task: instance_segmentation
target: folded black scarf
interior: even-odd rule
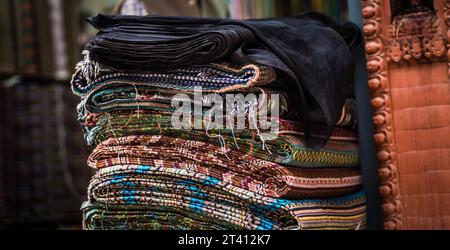
[[[307,143],[311,146],[319,146],[325,143],[324,137],[314,138],[309,134],[320,134],[328,138],[337,123],[346,99],[346,93],[353,80],[354,66],[352,55],[349,47],[358,41],[359,33],[358,28],[353,24],[341,26],[326,16],[313,12],[285,18],[237,21],[233,20],[189,17],[119,16],[100,15],[88,19],[90,23],[101,32],[85,47],[91,52],[92,58],[106,66],[120,70],[135,71],[154,71],[222,60],[237,64],[258,63],[276,68],[280,79],[283,83],[283,89],[296,103],[296,109],[304,121]],[[319,131],[312,123],[321,123],[327,125],[325,130]]]

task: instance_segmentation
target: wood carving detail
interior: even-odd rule
[[[398,40],[392,40],[388,42],[387,49],[387,59],[389,62],[398,63],[404,62],[408,63],[419,62],[424,62],[426,63],[445,59],[447,39],[447,37],[441,34],[437,34],[430,36],[416,36],[406,38],[402,38]]]
[[[397,16],[393,18],[393,21],[390,27],[388,38],[386,41],[386,50],[387,60],[392,63],[425,63],[445,60],[446,56],[448,39],[447,31],[442,29],[441,23],[434,10],[424,10],[419,11]]]
[[[367,67],[369,74],[369,85],[372,95],[372,105],[374,110],[373,117],[373,122],[375,126],[375,134],[374,136],[378,152],[379,168],[380,192],[382,200],[383,224],[385,229],[393,230],[402,228],[402,206],[400,198],[398,172],[393,126],[391,112],[391,107],[388,74],[388,62],[383,34],[382,23],[383,18],[382,0],[362,0],[362,9],[364,21],[364,27],[363,29],[366,40],[366,47]],[[414,52],[415,56],[418,57],[418,52]],[[402,53],[401,47],[398,53]]]
[[[447,51],[448,69],[448,76],[450,80],[450,0],[445,0],[444,3],[444,9],[443,18],[447,28]]]

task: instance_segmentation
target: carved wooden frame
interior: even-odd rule
[[[435,38],[442,46],[431,51],[428,46],[423,46],[422,41],[419,47],[424,51],[405,51],[401,49],[401,57],[395,58],[390,47],[390,43],[394,38],[392,32],[386,28],[392,29],[391,21],[386,12],[389,11],[390,5],[389,0],[362,0],[362,12],[364,20],[364,32],[366,43],[366,49],[367,67],[369,75],[369,87],[371,91],[371,102],[373,109],[373,122],[375,130],[374,138],[377,146],[379,165],[380,194],[382,199],[383,225],[385,229],[402,229],[402,205],[400,191],[393,122],[392,121],[392,109],[388,74],[390,64],[402,65],[407,64],[448,60],[449,64],[448,76],[450,80],[450,0],[435,0],[435,9],[439,10],[437,14],[440,23],[436,24],[441,32],[431,32],[427,34],[417,34],[423,39],[431,39]],[[410,43],[417,42],[418,38],[405,36]],[[406,50],[413,47],[405,46]]]
[[[445,0],[443,4],[443,17],[445,24],[447,28],[447,51],[448,69],[448,76],[450,81],[450,0]]]

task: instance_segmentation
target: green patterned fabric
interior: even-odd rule
[[[83,229],[88,230],[238,230],[242,227],[230,225],[220,225],[214,220],[209,220],[204,216],[194,213],[185,212],[181,210],[175,211],[169,208],[161,208],[157,207],[149,208],[148,206],[107,204],[96,202],[85,202],[82,207],[83,217]]]
[[[332,140],[323,148],[319,149],[312,149],[305,146],[302,142],[300,136],[292,135],[280,135],[274,140],[270,140],[263,142],[258,136],[256,131],[249,130],[233,131],[225,129],[220,131],[216,130],[204,131],[206,130],[193,130],[187,131],[174,129],[171,125],[171,118],[170,113],[164,112],[152,112],[138,113],[132,112],[114,112],[97,116],[91,116],[85,119],[85,123],[86,131],[85,135],[89,145],[93,147],[110,138],[134,135],[163,135],[185,139],[210,142],[219,145],[223,142],[225,147],[236,150],[240,150],[245,153],[260,159],[290,166],[305,167],[358,167],[359,163],[358,144],[352,141]]]
[[[93,179],[89,188],[89,202],[94,203],[111,204],[123,206],[125,212],[128,206],[133,209],[137,206],[145,206],[150,211],[159,211],[164,210],[175,211],[175,214],[186,213],[199,215],[208,220],[215,220],[218,225],[225,227],[255,230],[300,229],[306,230],[311,229],[363,229],[366,223],[365,210],[365,196],[363,192],[338,198],[315,200],[287,200],[265,197],[249,191],[224,183],[218,179],[182,169],[171,169],[153,166],[123,165],[99,170],[98,174]],[[101,218],[89,217],[85,215],[85,225],[93,225],[106,224],[98,221],[118,219],[113,217]],[[91,212],[89,205],[85,210],[85,214]],[[98,212],[99,207],[93,209]]]

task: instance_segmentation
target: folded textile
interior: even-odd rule
[[[162,92],[149,88],[139,86],[127,85],[117,85],[95,91],[84,99],[82,100],[81,105],[90,113],[100,113],[121,110],[143,110],[147,109],[152,110],[165,110],[170,111],[174,110],[171,103],[171,99],[176,95],[176,91],[166,92]]]
[[[243,189],[232,186],[214,178],[202,174],[180,169],[171,169],[160,167],[127,165],[111,167],[99,170],[92,180],[88,190],[89,202],[98,202],[111,205],[147,206],[148,210],[154,210],[169,209],[173,211],[198,214],[209,219],[216,220],[219,225],[232,225],[251,230],[294,229],[363,229],[365,225],[365,196],[362,192],[339,198],[316,200],[285,200],[265,197]]]
[[[323,15],[313,12],[286,18],[239,21],[235,20],[181,17],[155,17],[115,16],[98,15],[89,19],[90,23],[101,32],[85,47],[90,52],[89,59],[103,65],[120,70],[150,71],[156,69],[177,68],[213,62],[220,60],[227,60],[235,64],[256,63],[277,69],[281,73],[280,79],[283,83],[282,87],[296,103],[297,112],[304,119],[307,142],[316,145],[324,145],[336,124],[345,101],[347,89],[353,79],[354,67],[353,58],[349,47],[358,41],[359,29],[354,25],[340,26],[331,19]],[[314,132],[314,122],[326,123],[328,129],[324,132],[325,138],[310,138],[310,131]],[[92,78],[96,70],[92,70],[88,78]]]
[[[183,101],[203,107],[208,96],[202,96],[201,100],[196,100],[194,92],[185,92],[177,90],[164,89],[160,88],[150,88],[143,86],[136,86],[131,84],[123,85],[118,85],[110,84],[93,91],[82,100],[79,111],[81,116],[92,113],[96,113],[109,112],[121,110],[148,110],[176,111],[172,104],[172,100]],[[258,103],[257,108],[258,113],[264,112],[269,116],[275,107],[279,107],[278,114],[279,117],[293,119],[298,119],[298,114],[292,111],[292,103],[285,93],[276,90],[264,88],[250,88],[245,93],[233,92],[229,94],[241,94],[245,99],[245,95],[252,95],[258,99],[252,99],[241,101],[241,103],[228,103],[226,94],[221,94],[222,100],[225,101],[223,108],[224,111],[231,108],[241,105],[241,106],[250,105],[249,101],[254,101]],[[342,111],[341,117],[337,123],[337,127],[343,127],[352,129],[356,129],[357,121],[356,105],[354,99],[348,99]],[[272,99],[272,95],[278,95],[277,102]],[[303,130],[303,124],[297,123],[299,129]],[[186,95],[185,99],[179,97],[179,93]],[[204,107],[204,115],[209,109]],[[315,126],[324,126],[318,124]]]
[[[346,103],[342,112],[341,118],[339,121],[330,138],[332,140],[345,140],[358,141],[357,128],[357,118],[356,105],[353,99],[349,99]],[[304,136],[303,126],[301,122],[290,119],[286,119],[280,118],[279,120],[280,134],[293,134],[297,135]],[[321,126],[321,124],[316,124],[317,127]],[[315,136],[320,136],[319,134]]]
[[[354,99],[347,99],[342,112],[341,117],[338,122],[337,125],[339,127],[344,127],[353,130],[357,130],[357,118],[358,114],[357,113],[357,109],[356,100]]]
[[[263,113],[269,116],[276,110],[278,116],[287,117],[297,117],[295,113],[288,111],[292,109],[291,104],[284,93],[270,89],[260,88],[253,88],[249,89],[244,93],[230,93],[237,95],[232,98],[225,94],[210,95],[204,95],[196,96],[196,92],[183,92],[175,90],[170,90],[158,88],[149,88],[144,86],[122,85],[107,85],[94,91],[81,100],[80,107],[80,114],[100,113],[124,110],[157,110],[175,113],[176,109],[172,103],[182,102],[190,105],[191,110],[194,110],[194,105],[201,108],[202,112],[201,115],[207,115],[212,109],[212,103],[217,108],[219,104],[215,102],[215,98],[220,96],[222,103],[222,116],[226,115],[226,111],[234,111],[235,116],[240,115],[249,116],[249,109],[254,109],[256,115]],[[277,95],[276,99],[272,98],[273,95]]]
[[[106,204],[95,202],[85,202],[81,209],[83,213],[83,229],[86,230],[238,230],[242,228],[231,224],[225,225],[220,225],[214,220],[210,220],[198,214],[180,211],[174,211],[168,208],[163,208],[133,205],[124,205]]]
[[[239,90],[244,90],[253,87],[268,85],[276,80],[276,73],[272,68],[260,65],[251,64],[247,64],[243,66],[238,66],[227,63],[209,63],[211,64],[189,66],[184,68],[152,72],[136,73],[106,70],[106,72],[101,71],[96,76],[91,78],[87,73],[84,65],[79,66],[71,81],[72,89],[74,93],[80,96],[84,96],[89,93],[105,86],[111,85],[112,86],[127,84],[134,86],[141,86],[171,89],[179,91],[193,91],[197,88],[201,87],[203,92],[208,93],[221,93]]]
[[[233,149],[239,149],[235,144],[236,142],[230,140],[232,136],[247,139],[251,139],[253,144],[261,143],[260,139],[255,135],[255,131],[243,130],[235,130],[234,133],[229,129],[224,129],[220,131],[212,129],[207,132],[204,130],[192,130],[182,131],[171,128],[170,113],[164,112],[158,112],[142,111],[138,112],[132,111],[122,111],[109,114],[91,114],[79,119],[85,131],[85,136],[89,145],[94,147],[108,138],[119,136],[119,137],[133,135],[171,135],[175,134],[180,135],[188,139],[192,138],[218,144],[220,141],[219,134],[224,139],[227,146]],[[304,135],[301,125],[297,122],[288,120],[280,119],[278,135],[290,135],[300,137]],[[358,139],[357,135],[354,131],[343,128],[336,128],[330,141],[357,143]],[[191,122],[194,129],[195,120]]]
[[[97,123],[104,117],[110,120],[114,117],[127,117],[131,120],[134,119],[133,116],[142,117],[148,121],[152,117],[158,121],[160,125],[171,126],[170,122],[173,114],[172,110],[168,108],[159,102],[157,106],[145,106],[145,104],[136,104],[136,100],[133,104],[132,100],[127,100],[125,105],[120,105],[123,109],[119,108],[113,104],[108,104],[115,107],[110,109],[102,104],[86,104],[82,103],[79,107],[79,115],[78,119],[81,125],[88,129],[97,126]],[[356,114],[352,108],[345,106],[341,121],[331,135],[331,140],[358,141],[358,135],[353,129],[356,125]],[[278,134],[292,134],[304,136],[303,125],[299,122],[287,119],[279,118],[278,121]],[[156,94],[153,100],[157,98],[161,99],[167,97]],[[192,119],[192,127],[195,127],[196,122],[203,122]],[[89,107],[92,112],[86,112],[85,107]],[[282,102],[281,102],[281,106],[288,106]],[[265,110],[264,106],[258,109]],[[271,108],[267,107],[266,110]],[[104,112],[99,112],[103,110]]]
[[[302,141],[302,137],[297,135],[280,135],[274,139],[263,142],[258,136],[257,132],[253,130],[245,130],[233,131],[225,129],[220,131],[212,129],[208,131],[202,130],[179,130],[172,128],[170,120],[162,119],[166,116],[154,112],[148,113],[122,112],[115,112],[108,114],[104,114],[94,117],[93,126],[85,126],[85,136],[87,141],[90,146],[94,147],[106,140],[110,138],[124,137],[135,135],[160,135],[191,140],[208,142],[221,145],[225,148],[238,150],[260,159],[290,166],[305,167],[336,167],[353,168],[359,166],[359,147],[357,142],[350,140],[330,140],[322,149],[312,149],[307,147]],[[353,138],[357,138],[353,133]]]
[[[343,196],[361,189],[362,182],[360,171],[356,169],[336,169],[326,168],[302,169],[284,166],[257,159],[238,150],[230,150],[222,151],[220,147],[209,143],[159,136],[130,136],[121,138],[112,138],[99,145],[93,152],[89,158],[88,165],[96,169],[100,169],[117,165],[141,165],[160,166],[168,168],[174,168],[185,169],[210,176],[235,186],[269,197],[294,199],[303,198],[317,198]]]

